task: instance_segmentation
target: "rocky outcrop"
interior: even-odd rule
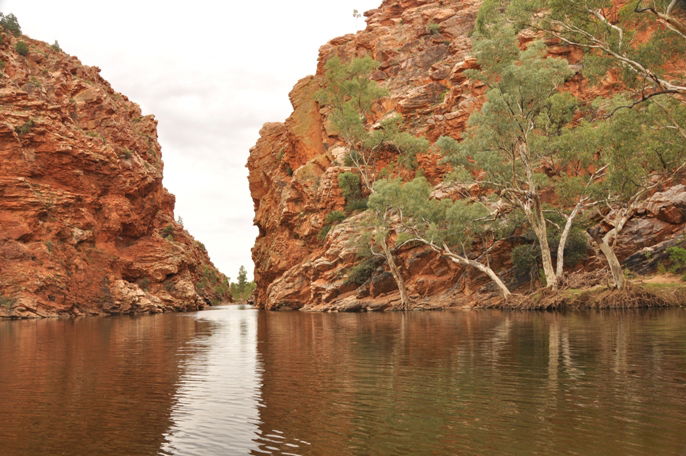
[[[348,272],[358,261],[351,243],[355,216],[332,228],[323,241],[319,234],[326,224],[326,217],[331,211],[344,209],[344,201],[336,177],[347,170],[341,158],[347,152],[326,120],[328,113],[314,102],[314,93],[320,88],[324,63],[334,54],[346,59],[370,54],[381,65],[371,77],[388,89],[389,94],[368,119],[370,125],[394,113],[403,115],[403,129],[433,141],[443,134],[459,138],[471,113],[480,108],[484,89],[479,83],[467,78],[464,72],[477,66],[471,54],[471,33],[482,0],[451,2],[439,0],[384,0],[378,9],[367,12],[367,29],[359,33],[336,38],[321,48],[317,74],[299,81],[289,96],[295,111],[284,123],[266,123],[249,159],[250,183],[259,234],[253,249],[257,285],[256,302],[262,308],[328,311],[391,310],[401,302],[382,264],[370,264],[369,279],[362,284],[349,282]],[[488,298],[493,291],[479,273],[458,267],[424,249],[407,249],[399,253],[398,261],[415,307],[431,308],[461,305]],[[619,241],[622,257],[627,257],[640,248],[672,238],[683,232],[683,204],[670,193],[652,201],[640,215],[630,222]],[[608,77],[603,86],[590,89],[589,84],[578,75],[570,81],[568,89],[582,96],[610,93],[617,84],[617,78]],[[435,184],[447,171],[436,154],[428,153],[418,157],[419,168]],[[509,251],[512,246],[504,242],[495,250],[491,265],[500,270],[509,270]],[[576,63],[580,56],[578,51],[550,43],[549,52]],[[436,197],[445,197],[457,192],[472,192],[476,189],[456,189],[442,183],[434,191]],[[596,257],[588,263],[590,267],[602,267],[602,260]],[[393,157],[381,158],[381,166],[385,166]],[[524,33],[522,40],[533,38]]]
[[[113,90],[100,76],[98,68],[83,66],[77,59],[41,42],[4,33],[0,45],[0,177],[0,317],[22,318],[152,312],[199,309],[226,298],[224,276],[215,269],[201,244],[194,240],[173,218],[174,198],[162,185],[163,165],[154,116],[142,116],[139,106]],[[24,57],[15,50],[17,41],[27,42],[29,51]]]

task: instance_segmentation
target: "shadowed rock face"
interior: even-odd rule
[[[198,309],[220,298],[214,290],[224,278],[213,266],[203,248],[173,219],[174,199],[162,185],[163,165],[154,116],[142,116],[139,107],[114,90],[100,77],[98,68],[83,66],[78,60],[41,42],[5,33],[0,48],[0,58],[5,64],[0,79],[0,317],[35,317],[152,312]],[[22,57],[14,50],[18,39],[27,42],[30,50],[28,56]]]
[[[471,113],[480,108],[483,102],[484,86],[465,77],[465,70],[477,66],[471,52],[471,34],[481,0],[447,2],[440,0],[385,0],[378,9],[366,13],[368,26],[363,32],[334,39],[320,49],[317,75],[302,79],[289,95],[295,111],[285,122],[265,124],[248,161],[250,186],[256,210],[255,223],[260,231],[253,250],[258,306],[269,309],[336,310],[390,310],[401,301],[383,277],[374,277],[361,287],[346,283],[346,271],[357,262],[351,245],[353,217],[334,227],[323,242],[317,237],[329,212],[344,209],[344,200],[337,183],[338,174],[351,170],[343,165],[344,147],[326,120],[327,110],[319,108],[312,96],[320,87],[325,62],[334,54],[346,59],[369,54],[381,64],[372,77],[391,93],[368,119],[370,125],[394,112],[402,114],[407,131],[434,141],[442,134],[460,138]],[[400,253],[398,261],[415,305],[422,309],[468,304],[494,291],[478,273],[460,268],[423,249],[409,249]],[[681,191],[673,191],[649,206],[630,222],[619,240],[619,252],[624,259],[640,248],[655,244],[683,232],[686,209],[681,202]],[[613,92],[618,86],[618,79],[610,74],[601,86],[592,88],[579,74],[568,83],[568,89],[583,98]],[[434,153],[418,156],[418,163],[425,176],[435,184],[447,171]],[[508,269],[510,244],[502,243],[494,252],[491,264],[497,270]],[[579,51],[550,43],[549,54],[566,58],[575,65],[581,58]],[[458,194],[457,190],[441,184],[436,190],[436,197],[447,197]],[[380,158],[379,168],[394,160],[393,154]],[[596,268],[603,265],[601,258],[594,258],[587,267]],[[430,33],[428,24],[439,24],[440,33]],[[467,191],[479,192],[476,185]],[[382,267],[374,275],[384,274]],[[524,34],[523,41],[533,38]]]

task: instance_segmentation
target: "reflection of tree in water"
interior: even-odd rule
[[[668,454],[680,450],[681,429],[686,421],[686,348],[683,344],[685,311],[646,313],[632,312],[561,315],[542,313],[418,313],[383,315],[260,314],[258,330],[259,351],[264,364],[259,445],[300,454],[495,454],[502,453],[553,454],[573,443],[581,454],[639,454],[637,447]]]

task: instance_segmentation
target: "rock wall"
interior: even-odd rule
[[[355,216],[335,226],[323,241],[318,235],[329,212],[343,209],[344,199],[338,186],[337,175],[348,170],[342,161],[346,151],[326,120],[326,110],[319,107],[312,96],[320,87],[324,63],[334,54],[346,59],[369,54],[381,64],[372,77],[391,93],[371,116],[370,125],[392,113],[402,113],[405,130],[433,141],[443,134],[460,138],[470,114],[481,107],[484,88],[466,77],[464,71],[477,65],[471,54],[471,35],[481,0],[444,1],[440,0],[384,0],[378,9],[367,12],[367,29],[358,33],[334,39],[321,48],[317,73],[298,82],[290,95],[294,111],[284,123],[266,123],[249,159],[250,183],[259,234],[253,249],[258,306],[268,309],[335,310],[343,311],[391,309],[400,302],[392,277],[379,265],[367,283],[360,286],[346,282],[347,271],[357,262],[351,242]],[[490,294],[490,285],[477,272],[460,268],[423,249],[400,251],[399,262],[411,296],[417,309],[465,305]],[[647,208],[642,217],[631,221],[620,240],[622,256],[626,257],[640,248],[683,233],[683,219],[664,215],[673,210],[682,214],[685,207],[654,212]],[[591,88],[578,74],[569,82],[569,89],[581,96],[609,92],[618,83],[616,78],[608,77],[602,86]],[[417,158],[423,172],[434,184],[446,172],[437,155],[427,153]],[[508,270],[510,247],[503,242],[491,263],[497,269]],[[566,57],[574,64],[580,56],[577,51],[550,43],[549,54]],[[454,189],[442,184],[435,189],[437,197],[449,195]],[[602,261],[594,257],[588,267],[602,267]],[[440,31],[432,34],[428,24],[438,24]]]
[[[199,309],[228,297],[223,288],[224,276],[215,269],[201,244],[195,241],[173,218],[174,198],[162,185],[163,165],[154,116],[142,116],[139,107],[114,90],[100,77],[98,68],[83,66],[78,59],[43,43],[24,37],[15,37],[5,31],[0,42],[0,59],[4,64],[0,71],[0,317],[20,318],[110,314]],[[27,42],[29,54],[23,57],[14,49],[18,41]]]

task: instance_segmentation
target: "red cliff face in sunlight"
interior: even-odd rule
[[[337,310],[380,310],[392,308],[400,303],[394,283],[389,273],[375,273],[369,282],[359,287],[346,282],[347,272],[357,261],[351,242],[354,217],[334,227],[324,241],[317,237],[330,211],[343,209],[344,201],[337,179],[339,173],[351,170],[343,164],[344,148],[326,120],[327,112],[314,101],[314,94],[320,87],[324,63],[334,54],[346,59],[369,54],[381,64],[372,77],[387,89],[390,94],[369,120],[373,123],[393,112],[402,114],[411,133],[434,141],[443,134],[459,138],[471,113],[481,107],[484,87],[466,77],[465,71],[477,66],[471,52],[471,35],[481,0],[446,1],[440,0],[384,0],[380,7],[367,13],[367,30],[334,39],[320,49],[317,75],[306,78],[297,83],[290,95],[294,110],[285,123],[266,123],[248,161],[250,187],[256,210],[255,222],[260,233],[253,249],[257,286],[256,303],[266,309]],[[485,282],[477,272],[460,268],[423,249],[408,249],[399,254],[400,266],[415,306],[419,308],[447,307],[474,302]],[[632,220],[620,239],[620,250],[625,258],[641,248],[667,239],[683,228],[681,217],[685,208],[677,200],[686,194],[678,194],[660,210],[645,209],[643,217]],[[434,183],[447,171],[437,155],[429,153],[417,158],[425,177]],[[603,86],[592,88],[577,74],[568,88],[581,96],[612,92],[613,81],[609,78]],[[496,270],[508,266],[510,245],[501,245],[492,262]],[[580,57],[577,51],[551,44],[550,54],[568,58],[573,64]],[[435,192],[448,196],[456,190],[442,184]],[[679,212],[678,218],[666,216],[671,211]]]
[[[17,38],[5,32],[0,45],[0,59],[4,64],[0,76],[0,317],[34,317],[154,312],[198,309],[220,298],[224,277],[215,269],[204,250],[173,218],[174,198],[162,185],[162,159],[156,131],[157,121],[151,116],[143,116],[138,106],[114,90],[99,75],[99,69],[82,65],[79,60],[43,43],[23,37]],[[18,40],[28,44],[29,54],[23,57],[16,50]]]

